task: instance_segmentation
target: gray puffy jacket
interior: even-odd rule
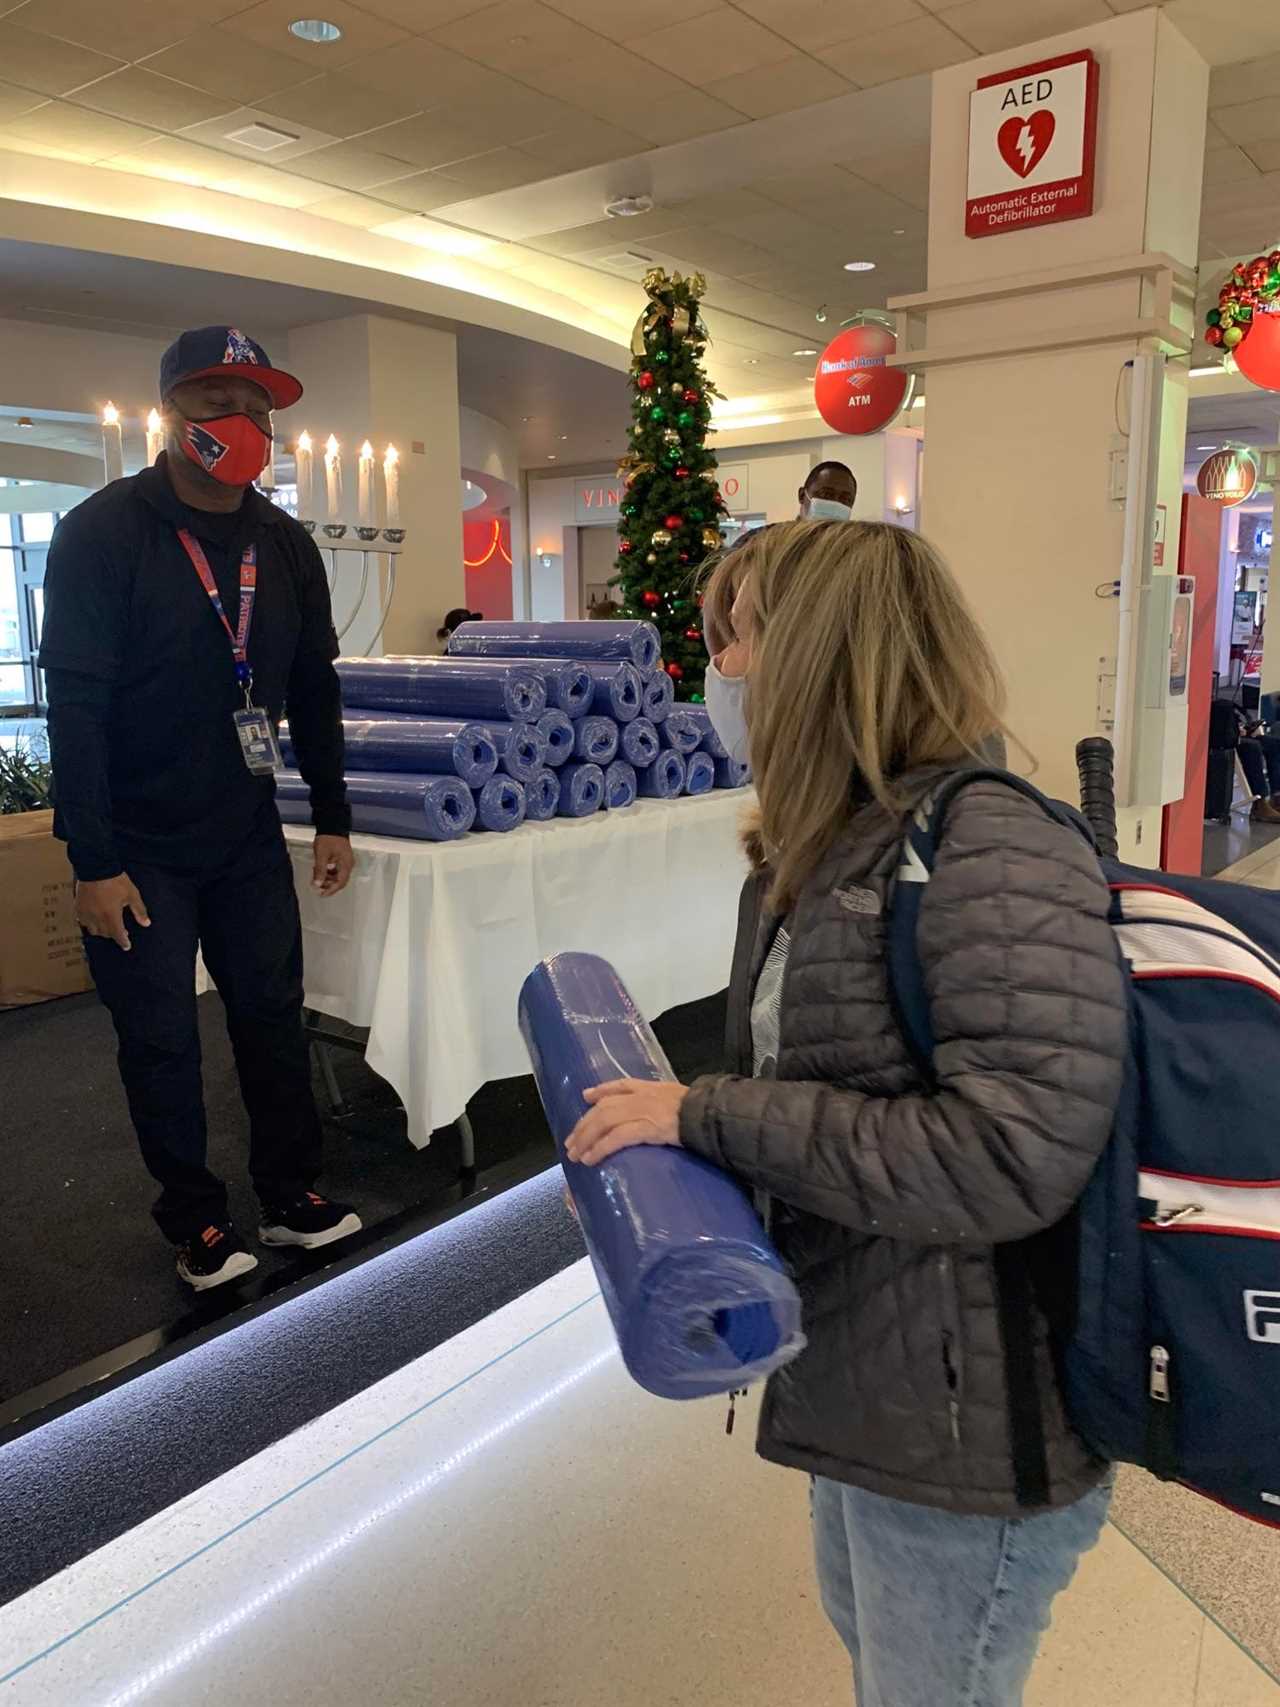
[[[1035,804],[994,782],[976,782],[953,801],[920,917],[919,944],[935,1028],[937,1093],[926,1093],[888,1006],[883,920],[900,854],[901,825],[874,805],[862,809],[806,887],[790,917],[776,1080],[717,1076],[696,1081],[681,1112],[681,1142],[773,1196],[773,1237],[802,1294],[808,1349],[768,1383],[758,1445],[765,1458],[893,1497],[964,1513],[1017,1516],[1003,1355],[993,1276],[993,1245],[1023,1239],[1060,1221],[1080,1195],[1109,1136],[1127,1046],[1127,989],[1106,915],[1108,897],[1093,854],[1078,834],[1047,819]],[[1104,1470],[1066,1423],[1044,1322],[1036,1318],[1036,1372],[1047,1438],[1051,1505],[1067,1504],[1089,1491]],[[743,1076],[751,1072],[750,998],[778,921],[763,913],[764,880],[753,877],[744,892],[730,995],[730,1057]]]

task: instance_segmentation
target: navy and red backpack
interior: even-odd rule
[[[1071,1424],[1097,1454],[1179,1482],[1253,1519],[1280,1527],[1280,1132],[1280,895],[1238,884],[1144,870],[1100,859],[1111,892],[1110,920],[1131,981],[1131,1047],[1112,1137],[1078,1206],[1061,1226],[1030,1240],[996,1247],[996,1276],[1008,1380],[1011,1442],[1022,1504],[1043,1505],[1049,1486],[1032,1353],[1037,1306],[1049,1319]],[[934,1050],[929,1008],[916,946],[918,914],[948,808],[958,792],[976,781],[999,781],[1038,802],[1047,814],[1093,838],[1085,819],[1012,774],[985,770],[955,773],[928,798],[909,826],[888,925],[890,981],[899,1022],[918,1062],[927,1070]]]

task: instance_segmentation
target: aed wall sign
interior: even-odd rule
[[[1098,98],[1098,63],[1092,52],[1086,50],[982,79],[971,94],[965,231],[968,237],[983,237],[1026,227],[1088,216],[1093,210]]]

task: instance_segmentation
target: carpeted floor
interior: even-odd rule
[[[0,1083],[2,1087],[6,1237],[0,1244],[0,1401],[29,1390],[154,1328],[166,1328],[188,1314],[192,1298],[174,1275],[172,1257],[149,1217],[155,1189],[139,1158],[116,1071],[111,1023],[93,995],[0,1013]],[[327,1191],[356,1204],[370,1226],[446,1187],[458,1170],[458,1140],[448,1128],[424,1151],[409,1145],[396,1095],[356,1055],[341,1049],[332,1055],[351,1113],[340,1120],[325,1118]],[[247,1131],[217,996],[200,999],[211,1163],[231,1184],[233,1214],[246,1233],[256,1227],[256,1205],[244,1174]],[[495,1166],[533,1143],[544,1142],[548,1165],[554,1153],[531,1078],[487,1085],[470,1106],[480,1168]],[[724,1003],[718,998],[674,1012],[658,1025],[678,1071],[691,1074],[718,1066]],[[287,1269],[297,1257],[259,1251],[263,1272]]]

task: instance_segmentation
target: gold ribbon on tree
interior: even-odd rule
[[[696,321],[696,303],[706,292],[706,278],[699,273],[691,274],[687,280],[678,272],[669,277],[663,268],[653,267],[645,274],[641,284],[651,300],[636,322],[631,339],[631,352],[634,357],[641,357],[646,353],[648,333],[654,331],[664,319],[670,321],[673,339],[680,342],[688,337]],[[683,300],[675,301],[678,293]]]

